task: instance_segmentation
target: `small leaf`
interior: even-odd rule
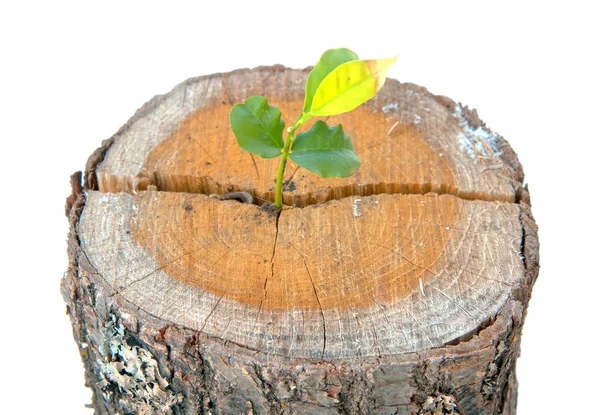
[[[279,156],[284,145],[283,138],[284,121],[281,118],[281,112],[277,107],[269,105],[266,98],[261,96],[252,96],[247,98],[244,104],[238,104],[234,105],[229,114],[231,128],[241,148],[251,153],[256,154],[264,158],[271,158]]]
[[[305,91],[305,99],[303,111],[305,113],[309,112],[311,107],[314,95],[318,87],[326,76],[334,70],[338,66],[346,62],[359,59],[355,52],[345,48],[340,48],[338,49],[330,49],[323,53],[319,61],[311,71],[307,79]]]
[[[324,177],[347,177],[353,174],[361,164],[361,160],[355,152],[350,136],[344,132],[341,124],[331,127],[323,121],[317,120],[308,131],[298,134],[292,143],[292,147],[290,155],[291,159],[299,165]]]
[[[370,99],[379,91],[384,84],[389,66],[395,62],[396,58],[391,59],[369,60],[354,60],[341,64],[325,77],[315,93],[310,111],[314,116],[325,116],[343,113],[351,110]]]

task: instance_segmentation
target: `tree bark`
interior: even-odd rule
[[[90,157],[80,186],[81,173],[72,177],[73,193],[66,202],[70,221],[69,266],[61,287],[70,314],[97,414],[515,414],[517,390],[515,367],[524,315],[538,270],[538,238],[521,166],[506,140],[486,127],[475,111],[414,85],[389,80],[377,97],[355,110],[327,120],[329,124],[343,123],[364,163],[354,177],[324,179],[290,164],[287,168],[283,210],[276,212],[271,207],[278,159],[262,159],[241,151],[229,129],[228,112],[233,104],[257,93],[281,108],[288,123],[301,112],[307,71],[274,66],[190,79],[163,96],[155,97]],[[243,203],[223,195],[229,192],[249,192],[251,203]]]

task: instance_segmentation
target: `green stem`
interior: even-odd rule
[[[282,200],[283,186],[283,179],[286,165],[289,154],[289,150],[291,146],[293,139],[293,133],[289,131],[280,160],[277,177],[276,187],[275,194],[275,205],[277,208],[281,208],[283,204]]]
[[[312,113],[303,113],[298,118],[292,127],[288,128],[288,133],[281,156],[278,171],[275,192],[275,206],[280,209],[283,205],[283,181],[285,169],[289,155],[290,148],[294,138],[295,131],[307,120],[312,117]]]

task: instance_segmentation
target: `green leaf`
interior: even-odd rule
[[[229,114],[231,128],[241,148],[251,153],[256,154],[264,158],[271,158],[279,156],[284,145],[283,138],[284,121],[281,118],[281,112],[277,107],[269,105],[266,98],[261,96],[252,96],[247,98],[244,104],[238,104],[234,105]]]
[[[307,79],[305,91],[305,99],[303,111],[306,113],[310,111],[314,95],[318,87],[327,75],[340,65],[346,62],[359,59],[355,52],[345,48],[340,48],[338,49],[330,49],[323,53],[319,61],[311,71]]]
[[[323,79],[315,92],[310,111],[313,116],[325,116],[343,113],[351,110],[370,99],[379,91],[385,82],[388,68],[397,58],[390,59],[370,60],[355,60],[344,63],[337,67]]]
[[[353,174],[361,164],[361,160],[355,152],[350,136],[344,132],[341,124],[332,127],[323,121],[317,120],[308,131],[298,134],[293,142],[290,157],[294,162],[310,171],[314,172],[323,177],[347,177]]]

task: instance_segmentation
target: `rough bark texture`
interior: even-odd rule
[[[399,206],[402,213],[410,209],[412,201],[427,201],[420,193],[436,192],[429,196],[442,206],[458,203],[463,211],[480,212],[463,220],[458,214],[452,224],[468,224],[473,238],[486,238],[485,233],[506,230],[490,237],[500,241],[506,232],[506,247],[513,247],[519,263],[504,268],[484,258],[501,258],[492,245],[473,239],[468,248],[479,263],[478,274],[489,283],[468,280],[472,288],[466,295],[451,282],[442,287],[432,271],[419,275],[428,285],[409,285],[379,293],[377,304],[392,309],[424,296],[442,308],[441,298],[449,298],[455,318],[435,320],[436,313],[410,316],[427,321],[422,330],[431,328],[431,347],[422,346],[422,331],[416,330],[414,340],[387,332],[385,339],[376,339],[384,333],[374,323],[360,297],[336,308],[328,303],[318,272],[324,265],[300,255],[294,267],[307,272],[315,292],[274,303],[273,296],[286,291],[266,282],[253,303],[251,291],[245,299],[222,292],[209,312],[199,311],[201,302],[219,292],[215,285],[194,286],[195,280],[187,274],[201,258],[190,257],[183,276],[160,260],[174,242],[142,243],[140,252],[157,258],[157,264],[147,264],[153,275],[150,279],[139,257],[124,250],[135,232],[145,215],[159,225],[161,211],[144,210],[144,199],[162,206],[174,197],[187,200],[171,211],[178,230],[186,226],[176,220],[197,209],[214,209],[214,203],[228,203],[237,210],[236,201],[213,202],[200,195],[173,195],[154,192],[152,186],[167,192],[206,193],[212,190],[250,190],[255,197],[269,198],[273,195],[259,173],[251,183],[228,177],[214,188],[202,175],[173,171],[177,164],[160,165],[162,147],[187,145],[176,135],[187,128],[184,124],[198,109],[193,93],[195,85],[210,84],[199,102],[210,101],[211,94],[233,101],[249,91],[215,87],[222,81],[238,76],[265,79],[270,72],[300,88],[307,72],[273,67],[189,80],[166,96],[155,98],[135,115],[132,120],[90,157],[81,188],[79,174],[72,177],[73,192],[66,204],[71,227],[69,239],[69,267],[61,286],[86,370],[86,384],[92,389],[96,414],[440,414],[515,414],[517,391],[515,367],[524,315],[539,266],[537,228],[531,214],[528,190],[522,186],[523,172],[516,156],[505,140],[488,130],[475,113],[444,97],[436,97],[419,87],[394,83],[369,107],[376,118],[397,128],[412,119],[416,125],[404,128],[401,137],[422,134],[424,146],[436,153],[451,152],[447,166],[406,170],[414,177],[405,177],[392,172],[363,172],[363,183],[337,182],[328,190],[313,177],[298,179],[298,190],[288,188],[287,202],[300,207],[284,211],[276,224],[245,214],[254,230],[279,226],[270,265],[271,278],[286,275],[275,254],[296,243],[284,225],[306,206],[329,200],[343,207],[345,198],[361,195],[366,201],[357,216],[357,204],[348,204],[357,221],[367,216],[367,204]],[[170,284],[159,308],[143,296],[159,268],[166,278],[189,287],[180,298]],[[443,115],[428,116],[393,100],[407,88],[423,102],[436,103],[456,120]],[[273,331],[286,314],[300,311],[309,326],[293,348],[284,329]],[[467,306],[478,303],[489,284],[505,287],[493,292],[501,302],[480,314]],[[350,332],[335,335],[333,313],[349,327],[369,327],[375,339]],[[258,336],[270,336],[267,342],[254,344],[241,326],[251,314]],[[435,275],[455,275],[455,270],[467,266],[450,260],[428,264],[442,269]],[[139,143],[136,134],[151,124],[160,127],[149,132],[153,145]],[[175,98],[185,110],[181,116],[160,109]],[[459,147],[436,148],[432,140],[462,140]],[[247,169],[268,173],[270,166],[254,159]],[[392,118],[376,115],[384,108],[399,111]],[[438,138],[437,124],[451,127],[445,137]],[[135,195],[107,195],[106,191],[140,192]],[[134,160],[116,146],[135,150]],[[314,207],[325,218],[328,204]],[[355,345],[337,340],[346,336],[354,339]],[[386,187],[370,185],[374,182],[392,183]],[[405,270],[401,274],[407,278],[417,271]],[[440,247],[442,258],[451,242]],[[257,88],[272,89],[267,80]],[[135,207],[129,214],[123,200]],[[440,210],[442,218],[455,210]],[[436,329],[440,323],[453,329]],[[387,328],[402,327],[391,321]],[[136,278],[125,287],[129,275]],[[467,173],[478,177],[456,177]],[[224,319],[230,322],[220,331]],[[103,249],[102,244],[119,247]],[[198,293],[198,301],[188,300]]]

